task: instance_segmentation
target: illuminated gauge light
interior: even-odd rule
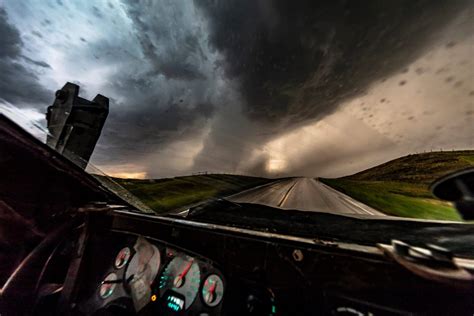
[[[276,308],[274,294],[269,288],[269,291],[271,295],[270,301],[271,301],[272,306],[271,310],[271,314],[269,315],[276,315]]]
[[[166,290],[171,290],[180,295],[183,295],[184,309],[189,308],[194,301],[199,291],[201,279],[200,274],[200,269],[198,264],[192,257],[178,255],[172,259],[163,272],[159,280],[159,288],[162,294],[168,291]]]
[[[107,277],[102,282],[100,286],[99,292],[100,298],[105,299],[109,297],[113,294],[117,284],[116,282],[118,278],[116,274],[115,273],[111,273],[107,275]]]
[[[215,274],[210,274],[206,279],[202,288],[201,292],[203,300],[208,306],[213,307],[218,305],[221,301],[223,297],[224,289],[224,285],[222,280],[219,276]]]
[[[167,307],[172,310],[176,312],[182,311],[184,307],[185,303],[183,299],[177,297],[172,295],[168,295],[168,296],[166,299],[167,303]]]
[[[129,260],[131,255],[131,251],[130,248],[126,247],[122,249],[121,249],[117,255],[115,261],[115,266],[117,269],[121,269],[123,267],[127,264]]]
[[[166,248],[166,255],[168,258],[172,258],[173,257],[177,255],[175,254],[177,254],[175,250],[170,248]]]

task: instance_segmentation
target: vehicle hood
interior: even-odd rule
[[[30,134],[5,116],[0,114],[0,215],[2,219],[1,238],[0,243],[9,243],[8,238],[16,238],[18,234],[18,224],[26,232],[40,235],[46,232],[77,210],[81,206],[92,202],[125,203],[121,199],[108,190],[96,179]],[[11,234],[7,232],[13,230]]]
[[[268,206],[249,203],[237,203],[220,199],[190,209],[186,217],[189,220],[256,230],[272,233],[276,233],[307,238],[328,240],[335,243],[340,242],[362,244],[372,246],[378,243],[390,244],[393,239],[400,240],[415,246],[424,247],[428,244],[434,244],[447,248],[458,256],[474,258],[474,225],[467,223],[433,221],[425,220],[413,220],[401,218],[385,217],[369,217],[365,218],[320,212],[314,212],[286,209],[281,209]]]

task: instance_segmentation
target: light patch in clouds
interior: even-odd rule
[[[151,178],[166,177],[170,177],[182,175],[203,171],[204,170],[193,170],[194,162],[194,158],[200,153],[204,146],[203,142],[210,128],[204,128],[202,132],[197,134],[192,137],[174,142],[163,148],[157,150],[147,157],[144,163],[147,169],[147,173]]]
[[[91,174],[106,176],[122,178],[132,178],[143,179],[148,178],[147,172],[143,170],[143,166],[133,163],[128,163],[112,165],[112,164],[107,165],[103,166],[98,166],[92,163],[89,163],[86,168],[86,171]]]
[[[109,176],[112,177],[128,179],[144,179],[148,178],[146,172],[136,172],[132,171],[132,172],[125,171],[121,171],[119,170],[123,168],[123,166],[116,166],[112,168],[106,168],[111,171],[105,173]]]
[[[474,106],[469,96],[473,88],[474,76],[474,62],[471,56],[474,37],[470,35],[453,46],[447,41],[442,41],[399,73],[391,77],[375,83],[368,89],[365,95],[351,100],[341,105],[338,111],[321,120],[294,130],[264,144],[269,167],[275,161],[288,167],[283,170],[267,167],[269,175],[307,175],[329,177],[348,175],[406,154],[442,150],[470,149],[474,147]]]
[[[295,129],[291,132],[265,144],[265,154],[268,158],[268,162],[276,160],[287,168],[281,170],[273,170],[268,167],[267,172],[272,176],[285,176],[289,175],[310,176],[339,176],[349,173],[353,170],[359,170],[376,161],[381,163],[386,157],[380,153],[393,148],[395,144],[388,140],[368,126],[356,121],[349,115],[343,111],[339,111],[322,120],[304,127]]]
[[[43,142],[45,142],[48,133],[44,126],[43,127],[44,122],[45,114],[40,112],[36,109],[32,108],[19,108],[11,104],[4,100],[0,100],[0,113],[4,115],[14,122],[19,125],[31,134]]]
[[[266,168],[267,168],[267,172],[270,174],[278,174],[284,171],[287,167],[287,161],[283,159],[274,158],[270,158],[268,161]]]

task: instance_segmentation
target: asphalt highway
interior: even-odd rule
[[[229,197],[226,199],[239,203],[252,203],[261,204],[284,209],[293,209],[306,211],[323,212],[338,214],[352,214],[363,215],[384,216],[384,214],[332,188],[313,178],[292,178],[274,182],[270,184],[247,190]]]

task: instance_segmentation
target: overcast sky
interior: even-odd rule
[[[409,153],[443,149],[474,149],[474,30],[473,1],[462,0],[446,1],[302,1],[238,0],[82,1],[54,0],[4,1],[0,2],[0,109],[20,121],[23,126],[45,125],[44,112],[54,99],[54,92],[68,81],[81,85],[80,96],[91,99],[99,93],[111,98],[110,113],[91,162],[110,175],[141,177],[165,177],[202,171],[238,173],[267,176],[303,175],[308,176],[339,176],[349,174]]]

